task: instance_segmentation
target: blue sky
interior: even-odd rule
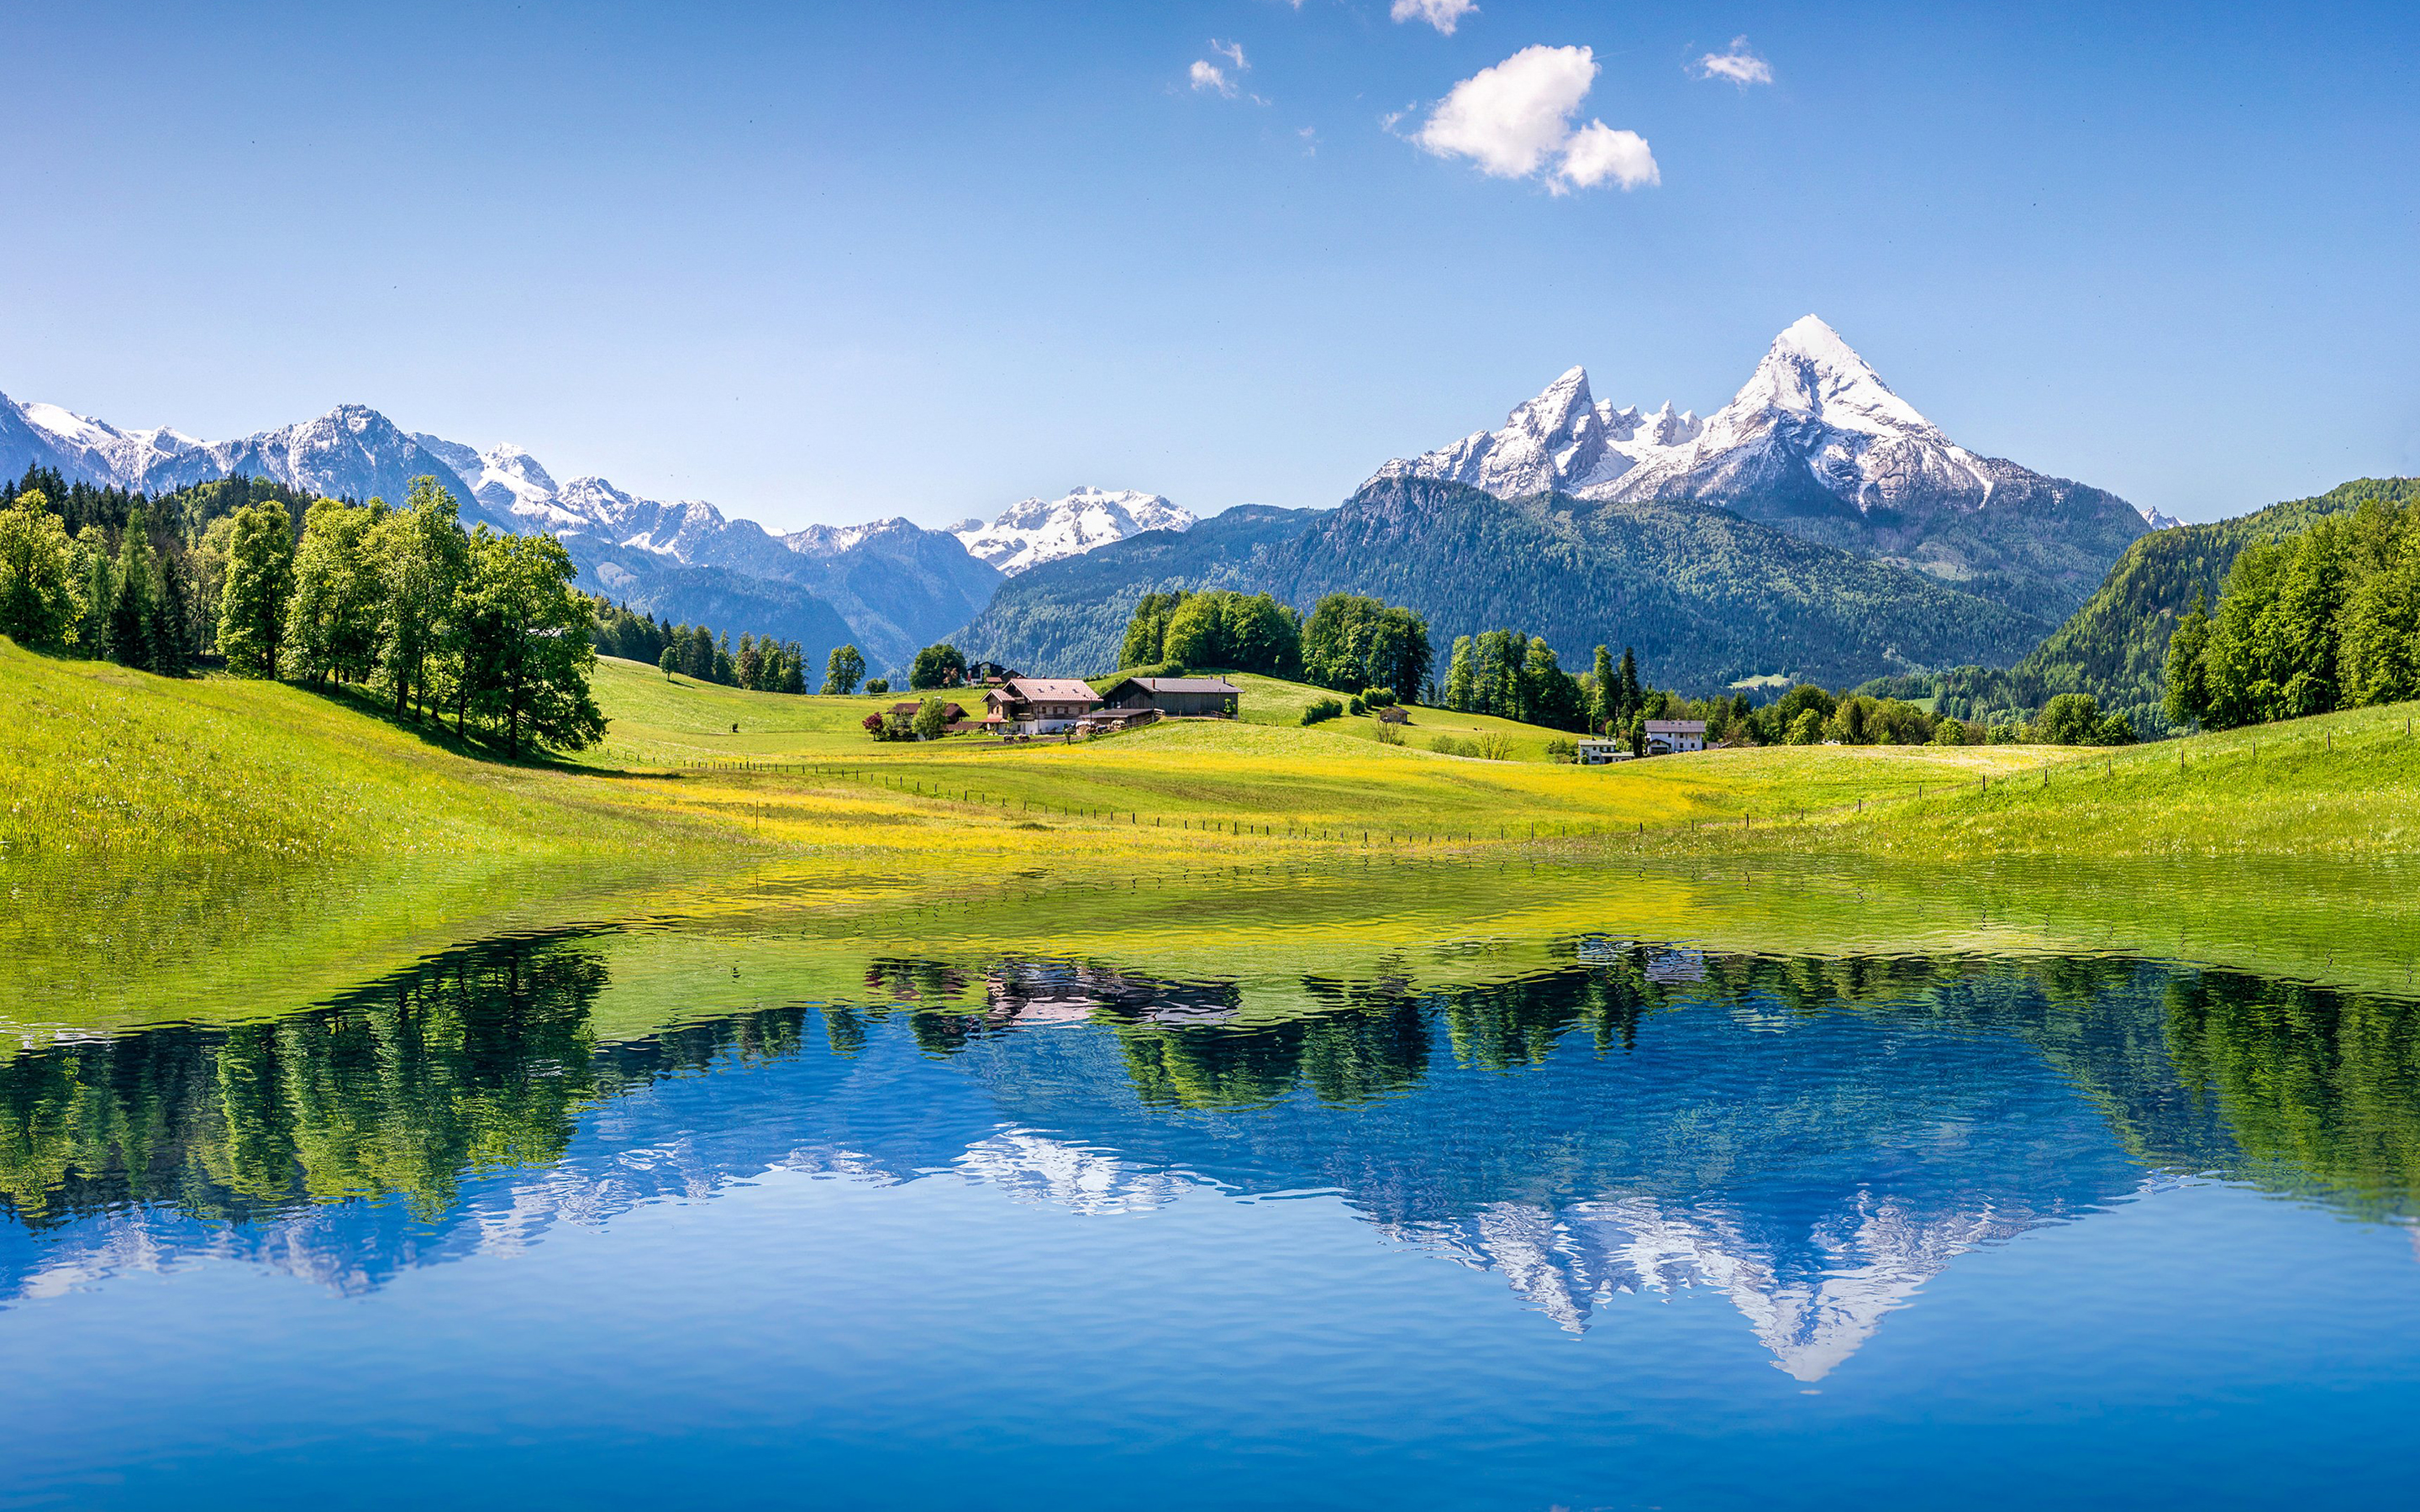
[[[2420,471],[2420,7],[1571,6],[1424,0],[1453,30],[1376,0],[1072,6],[133,8],[1,3],[13,144],[0,177],[15,214],[0,251],[0,390],[132,424],[235,435],[364,401],[416,430],[524,445],[563,477],[592,471],[650,496],[701,497],[779,527],[900,513],[934,525],[1081,483],[1156,490],[1202,514],[1240,501],[1333,504],[1381,461],[1479,429],[1577,362],[1602,398],[1715,408],[1791,319],[1817,312],[1962,443],[2203,519],[2370,474]],[[1535,48],[1534,69],[1434,126],[1455,87]]]

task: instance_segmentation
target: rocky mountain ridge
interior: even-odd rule
[[[1900,396],[1827,324],[1808,315],[1776,336],[1745,384],[1714,415],[1621,408],[1593,398],[1584,368],[1575,367],[1511,411],[1504,427],[1380,467],[1370,484],[1422,479],[1463,484],[1508,500],[1547,491],[1597,501],[1713,503],[1802,538],[1900,563],[2039,617],[2062,617],[2089,594],[2118,552],[2157,522],[2108,492],[1969,451],[1954,441]]]

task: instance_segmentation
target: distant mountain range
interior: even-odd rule
[[[1082,487],[935,532],[898,517],[778,534],[699,501],[651,501],[591,476],[562,483],[526,452],[406,432],[360,405],[236,441],[205,442],[172,430],[128,431],[47,405],[0,402],[0,472],[50,466],[70,478],[155,492],[240,471],[337,496],[402,498],[412,476],[432,473],[495,528],[563,538],[589,586],[649,613],[799,640],[813,659],[853,639],[876,669],[902,669],[920,646],[950,637],[965,651],[1046,675],[1106,670],[1133,601],[1144,592],[1218,586],[1269,592],[1304,609],[1327,591],[1371,592],[1421,610],[1442,653],[1453,635],[1508,624],[1545,636],[1568,660],[1628,643],[1665,684],[1701,688],[1751,679],[1811,678],[1836,684],[1970,663],[2008,668],[2090,597],[2122,552],[2161,520],[2107,492],[1962,448],[1898,394],[1824,322],[1808,316],[1777,336],[1736,395],[1711,416],[1598,402],[1576,366],[1512,411],[1505,425],[1383,467],[1339,510],[1237,508],[1204,523],[1158,494]]]
[[[155,494],[240,472],[334,497],[404,499],[416,476],[433,475],[461,501],[466,520],[516,533],[552,532],[569,548],[585,587],[664,618],[797,640],[814,665],[842,641],[857,642],[876,669],[903,670],[918,649],[949,635],[982,609],[1004,574],[1095,548],[1140,529],[1185,529],[1194,517],[1156,495],[1077,488],[1059,501],[1021,500],[988,525],[976,519],[949,532],[925,530],[902,517],[776,534],[703,501],[642,499],[592,475],[559,483],[536,458],[510,444],[481,450],[429,434],[405,432],[374,409],[346,404],[315,420],[229,441],[206,442],[168,428],[131,431],[44,403],[17,404],[0,394],[0,473],[16,477],[31,466],[54,470],[70,480]]]
[[[1042,563],[1077,555],[1148,530],[1186,531],[1197,522],[1196,517],[1159,495],[1078,486],[1055,501],[1031,497],[1013,505],[989,524],[971,518],[950,529],[971,554],[1011,577]]]

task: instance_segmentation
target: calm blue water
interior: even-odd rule
[[[0,1069],[0,1506],[551,1505],[1667,1507],[2347,1503],[2401,1497],[2420,1438],[2420,1116],[2412,1005],[2133,961],[1727,958],[1594,940],[1564,941],[1556,966],[1486,986],[1419,991],[1394,980],[1292,981],[1280,1016],[1246,982],[1170,982],[1060,962],[876,959],[845,964],[854,989],[617,1042],[597,1026],[645,943],[611,933],[471,948],[303,1014],[228,1031],[175,1026],[28,1050]]]

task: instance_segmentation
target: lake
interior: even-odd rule
[[[1564,865],[1345,868],[951,888],[778,875],[588,898],[347,979],[302,935],[255,949],[248,974],[14,956],[12,1057],[0,1066],[0,1506],[599,1505],[1599,1507],[2212,1504],[2400,1498],[2420,1427],[2420,1001],[2401,989],[2411,934],[2393,920],[2327,927],[2323,880],[2271,877],[2274,918],[2170,875],[2118,899],[2104,885],[1978,891],[1838,870],[1749,878]]]

